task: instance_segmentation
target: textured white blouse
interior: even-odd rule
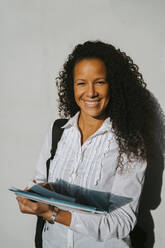
[[[122,174],[117,165],[117,161],[119,153],[119,148],[114,135],[110,118],[106,119],[100,128],[81,145],[81,135],[77,123],[79,112],[63,126],[64,130],[61,139],[58,144],[55,157],[50,163],[49,182],[54,182],[58,179],[62,179],[70,183],[90,189],[107,192],[121,196],[134,199],[129,203],[109,213],[101,215],[91,215],[72,211],[72,218],[70,228],[58,223],[53,225],[46,223],[43,234],[43,247],[46,248],[83,248],[89,246],[92,248],[100,248],[104,247],[117,248],[124,248],[131,247],[129,238],[129,234],[136,223],[136,215],[138,207],[138,203],[142,188],[146,166],[146,162],[138,161],[128,162],[126,155],[123,160],[124,168]],[[50,155],[52,135],[52,127],[51,127],[43,145],[36,169],[36,174],[35,178],[37,182],[41,182],[46,181],[46,162]]]

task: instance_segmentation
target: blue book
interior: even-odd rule
[[[132,199],[127,197],[119,196],[110,193],[97,191],[95,190],[90,190],[80,187],[81,186],[70,185],[70,193],[72,190],[73,197],[62,193],[58,193],[50,190],[38,184],[34,184],[30,189],[30,191],[27,191],[12,187],[12,188],[8,189],[13,192],[17,195],[31,200],[55,206],[64,210],[69,210],[69,211],[73,210],[78,211],[91,213],[98,214],[102,214],[114,211],[116,209],[121,207],[126,204],[127,204],[132,201]],[[76,197],[75,193],[77,194],[78,192],[78,198]],[[77,198],[79,200],[76,202]]]

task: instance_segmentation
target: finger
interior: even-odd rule
[[[43,187],[47,187],[48,183],[39,183],[38,185],[42,186]]]
[[[34,211],[35,211],[36,207],[36,202],[32,202],[31,200],[21,197],[17,197],[18,202],[24,205],[25,206],[29,207],[30,208]]]
[[[55,192],[56,192],[54,187],[53,184],[50,183],[49,186],[50,190],[54,191]]]
[[[20,204],[22,212],[27,213],[38,215],[39,214],[41,210],[40,211],[40,206],[39,204],[41,203],[33,202],[30,200],[23,198],[22,198],[17,202]]]
[[[39,214],[42,212],[47,211],[48,207],[48,205],[46,204],[41,203],[37,202],[34,202],[30,200],[25,198],[21,198],[20,201],[21,205],[22,204],[26,207],[27,207],[28,210],[34,214],[38,215]]]
[[[22,198],[20,196],[16,196],[16,198],[18,201]]]
[[[50,211],[50,206],[46,204],[37,202],[32,202],[32,201],[22,197],[17,196],[19,197],[17,197],[18,203],[20,207],[21,212],[25,213],[29,213],[39,215],[42,213],[47,212],[49,209]]]
[[[23,203],[24,201],[25,203],[25,198],[18,196],[17,195],[16,200]]]
[[[26,200],[28,200],[22,197],[18,196],[17,196],[16,199],[23,204],[26,204]]]
[[[21,204],[23,203],[19,201],[18,203],[19,205],[20,210],[22,213],[31,214],[35,214],[33,210],[27,206],[23,204]]]
[[[26,188],[23,190],[27,191],[31,188],[28,187],[24,187]]]
[[[37,214],[38,214],[49,211],[51,208],[48,204],[41,203],[37,203]]]
[[[56,207],[54,207],[54,210],[57,214],[60,210],[60,209]]]

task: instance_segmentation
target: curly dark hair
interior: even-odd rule
[[[106,66],[107,74],[107,80],[109,84],[109,92],[110,100],[108,105],[106,111],[112,122],[112,127],[114,131],[117,142],[119,146],[119,153],[118,164],[122,169],[123,154],[127,155],[129,161],[133,158],[140,160],[147,160],[147,156],[152,152],[152,146],[156,141],[164,151],[165,144],[164,133],[165,128],[164,121],[164,114],[158,102],[152,94],[146,88],[146,84],[143,79],[142,75],[138,70],[138,66],[134,64],[132,59],[119,49],[117,49],[112,45],[99,41],[89,41],[77,45],[64,64],[63,68],[56,80],[59,98],[59,112],[61,116],[66,118],[71,117],[77,113],[80,110],[75,101],[73,85],[73,70],[76,63],[84,59],[97,58],[102,60]]]

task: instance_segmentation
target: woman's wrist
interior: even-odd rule
[[[42,217],[47,221],[49,221],[51,217],[53,214],[53,208],[50,208],[49,210],[45,212],[40,215]]]
[[[59,209],[55,207],[50,207],[50,208],[47,212],[43,213],[41,213],[43,214],[39,216],[41,216],[47,221],[53,224],[53,222],[57,222],[63,224],[67,226],[70,226],[72,216],[71,212]],[[57,214],[52,214],[55,213]],[[56,218],[53,218],[54,217]]]
[[[53,207],[51,208],[52,212],[51,210],[51,216],[49,212],[47,215],[47,219],[46,219],[49,223],[54,224],[54,223],[56,219],[56,217],[59,211],[59,209],[55,207]]]

